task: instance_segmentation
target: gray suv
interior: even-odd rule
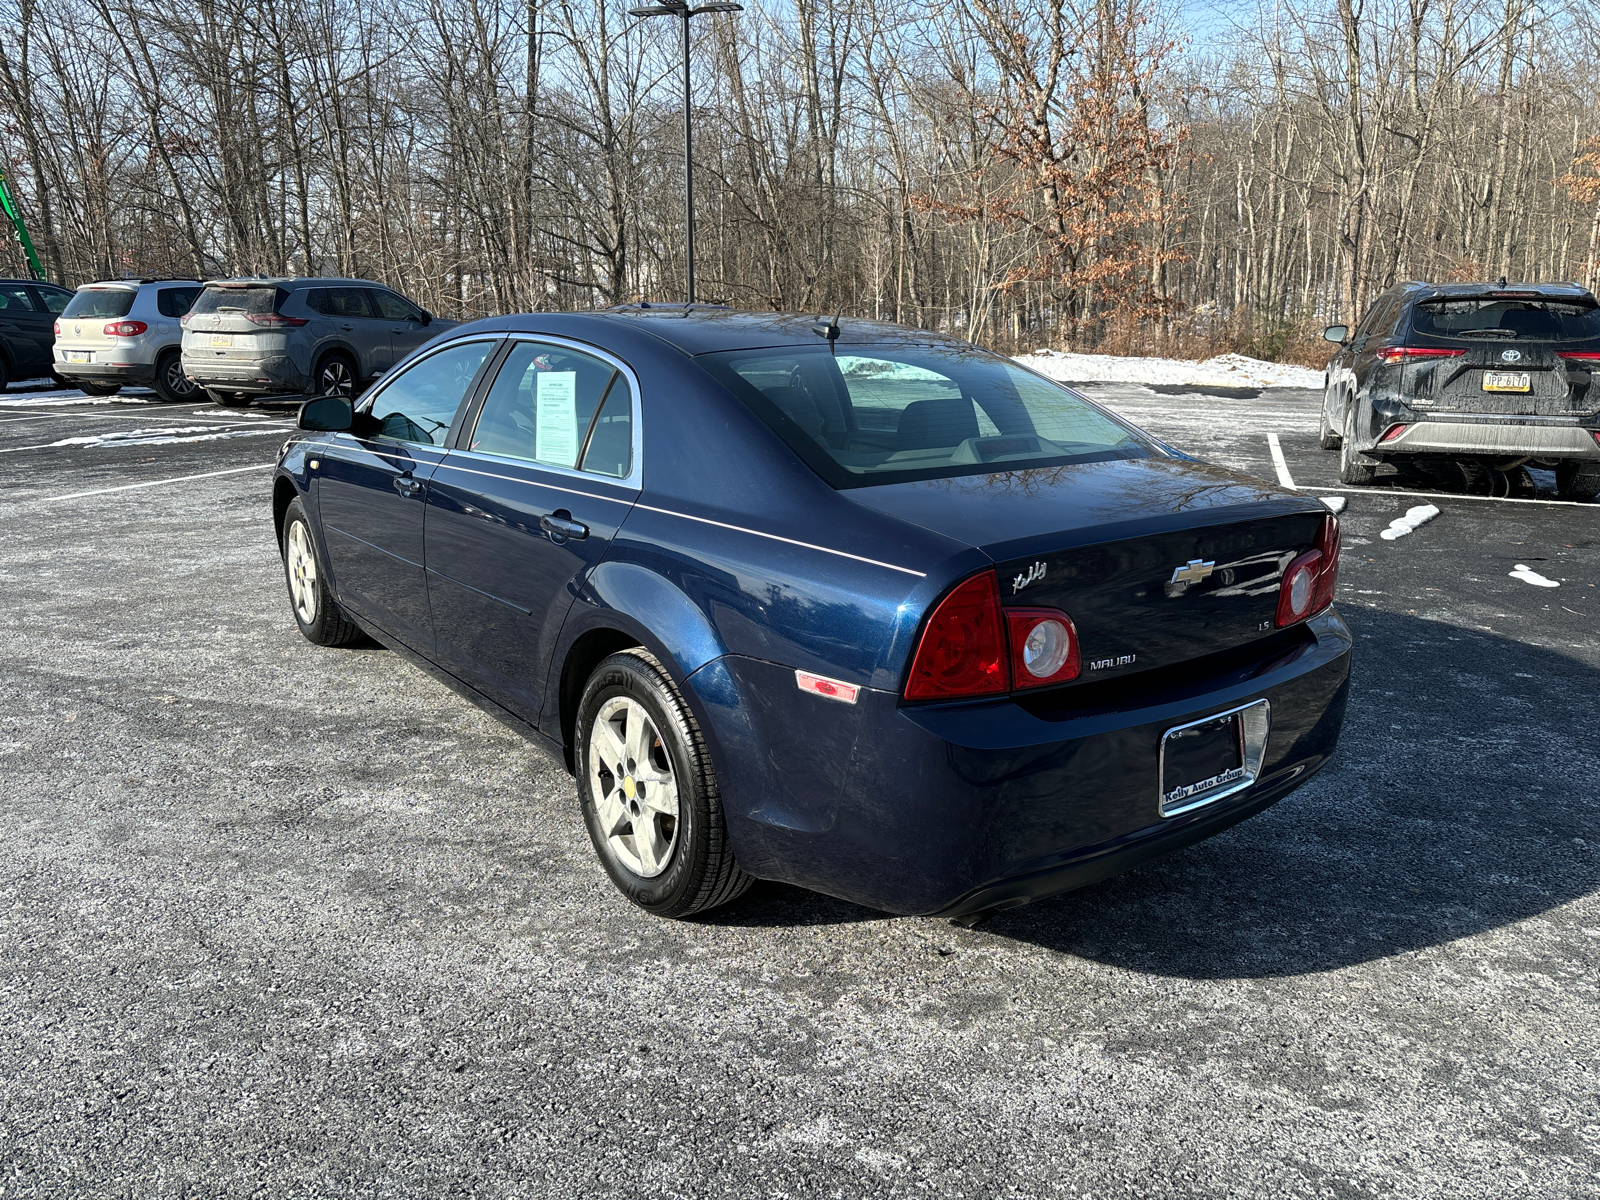
[[[368,280],[325,278],[238,278],[208,282],[183,322],[182,361],[184,374],[219,404],[230,406],[246,403],[251,397],[279,394],[355,394],[418,346],[458,323],[440,320],[388,288]]]

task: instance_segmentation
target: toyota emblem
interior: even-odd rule
[[[1522,357],[1521,351],[1514,349],[1508,349],[1501,352],[1500,358],[1502,362],[1513,363],[1520,361]]]

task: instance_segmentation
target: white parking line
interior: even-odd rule
[[[1268,432],[1266,436],[1277,476],[1281,485],[1290,490],[1298,490],[1289,470],[1276,432]]]
[[[152,487],[181,482],[225,476],[276,467],[274,462],[217,471],[167,478],[55,496],[30,498],[13,502],[17,505],[36,503],[55,503],[63,501]]]
[[[1362,488],[1338,488],[1307,485],[1303,490],[1327,492],[1337,492],[1351,499],[1372,495],[1438,498],[1453,500],[1465,500],[1495,503],[1514,503],[1573,506],[1594,510],[1600,513],[1600,503],[1589,501],[1478,496],[1459,493],[1444,493],[1390,489]]]

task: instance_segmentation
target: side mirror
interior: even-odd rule
[[[299,411],[297,425],[302,430],[325,432],[341,432],[350,430],[354,423],[353,403],[348,399],[340,396],[325,396],[309,400],[302,405]]]
[[[1346,325],[1339,324],[1326,327],[1323,334],[1325,340],[1335,344],[1342,345],[1348,340],[1348,329]]]
[[[434,318],[433,314],[425,309],[420,310],[421,318],[421,322],[424,326],[431,324]]]

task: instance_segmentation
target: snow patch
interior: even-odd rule
[[[1342,496],[1331,496],[1323,498],[1323,503],[1333,514],[1341,513],[1346,508],[1347,502],[1346,498]]]
[[[1441,510],[1432,504],[1427,504],[1412,507],[1402,516],[1393,520],[1388,528],[1380,532],[1380,539],[1392,541],[1408,534],[1420,526],[1440,515]]]
[[[1521,580],[1532,585],[1542,587],[1559,587],[1560,583],[1534,571],[1525,564],[1517,564],[1512,572],[1508,573],[1509,577]]]
[[[1296,365],[1272,363],[1228,353],[1203,361],[1181,360],[1153,357],[1126,357],[1045,350],[1015,357],[1017,362],[1060,382],[1121,382],[1151,384],[1251,388],[1293,387],[1320,390],[1324,387],[1324,373]]]
[[[221,426],[203,426],[121,430],[106,434],[66,438],[50,443],[51,447],[81,446],[86,447],[100,447],[132,445],[138,446],[171,444],[224,439],[235,437],[282,433],[289,427],[280,425],[239,430]]]
[[[22,398],[9,395],[0,401],[0,408],[60,407],[90,405],[135,405],[148,406],[150,393],[119,394],[99,397],[90,397],[77,392],[50,391],[36,394],[32,397]]]

